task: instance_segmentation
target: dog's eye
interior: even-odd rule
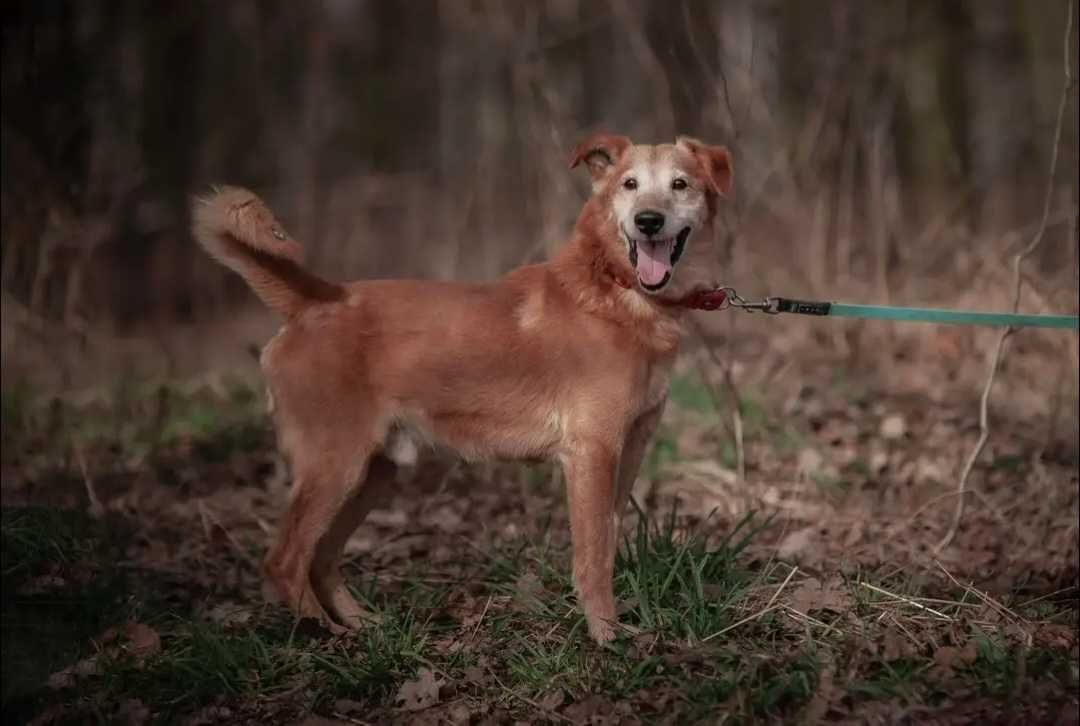
[[[631,177],[626,179],[623,183],[623,187],[628,190],[633,190],[637,188],[638,184],[636,179]]]
[[[687,188],[687,183],[685,179],[679,178],[675,178],[672,183],[672,190],[683,190]]]

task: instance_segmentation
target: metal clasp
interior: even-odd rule
[[[723,289],[731,306],[739,308],[747,312],[761,312],[773,315],[779,314],[779,306],[780,298],[776,297],[767,297],[757,301],[748,300],[740,296],[733,288],[726,287],[721,289]]]

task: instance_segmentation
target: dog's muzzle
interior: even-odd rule
[[[691,227],[685,227],[674,237],[655,239],[636,240],[630,235],[626,234],[630,262],[634,266],[640,286],[648,292],[660,291],[670,281],[674,266],[682,256],[691,231]]]

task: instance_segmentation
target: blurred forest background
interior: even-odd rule
[[[236,1],[225,3],[11,2],[3,8],[2,217],[3,356],[5,376],[67,386],[90,383],[119,365],[187,373],[214,365],[227,340],[258,344],[274,327],[240,282],[195,249],[188,233],[188,199],[214,182],[248,185],[267,197],[308,251],[313,268],[336,278],[395,276],[486,279],[541,256],[565,239],[586,192],[585,181],[565,168],[569,150],[588,132],[605,128],[653,143],[687,133],[734,149],[737,185],[720,251],[739,291],[989,308],[1009,303],[1007,259],[1034,231],[1041,206],[1061,78],[1065,0],[835,2],[558,0],[520,2],[337,0],[309,3]],[[1077,108],[1074,94],[1068,106],[1050,229],[1030,272],[1023,305],[1033,310],[1075,311],[1077,294]]]
[[[567,169],[570,152],[587,133],[605,129],[655,144],[685,133],[733,150],[736,191],[721,207],[723,280],[741,293],[1001,311],[1013,306],[1013,255],[1041,239],[1023,267],[1022,310],[1076,315],[1078,304],[1078,129],[1075,8],[1065,0],[367,0],[183,2],[12,0],[2,3],[1,165],[3,594],[2,721],[43,723],[201,714],[193,723],[287,723],[306,710],[350,712],[371,723],[523,722],[540,703],[570,723],[628,707],[670,722],[806,722],[847,713],[851,723],[1077,723],[1080,556],[1080,352],[1073,331],[1022,330],[1011,338],[980,428],[979,402],[1001,330],[719,312],[698,314],[671,381],[670,402],[633,493],[645,514],[671,523],[649,543],[643,516],[618,570],[625,621],[642,631],[629,651],[594,653],[581,637],[566,566],[568,519],[558,469],[504,464],[459,467],[435,494],[411,481],[347,543],[348,578],[383,623],[351,641],[292,641],[297,628],[260,605],[260,565],[288,492],[287,466],[276,453],[255,356],[278,325],[241,281],[199,251],[189,234],[189,200],[215,183],[246,185],[265,197],[306,250],[313,269],[334,279],[403,275],[480,281],[541,258],[566,239],[589,189],[584,172]],[[674,507],[718,550],[691,550]],[[431,721],[397,708],[424,687]]]

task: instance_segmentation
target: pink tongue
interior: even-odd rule
[[[638,243],[637,268],[637,274],[642,283],[649,285],[659,284],[671,269],[670,257],[671,251],[669,241],[654,242],[643,241]]]

